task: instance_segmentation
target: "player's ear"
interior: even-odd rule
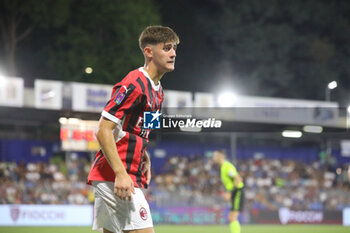
[[[150,46],[146,46],[144,49],[145,58],[146,57],[151,58],[153,55],[152,48]]]

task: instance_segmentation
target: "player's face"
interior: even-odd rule
[[[218,151],[217,153],[216,150],[213,155],[213,162],[216,164],[218,164],[220,155]]]
[[[155,64],[160,72],[169,72],[174,70],[175,68],[175,63],[177,44],[175,43],[169,42],[167,43],[160,43],[153,47],[153,60],[154,64]]]

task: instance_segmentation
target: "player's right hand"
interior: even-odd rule
[[[227,202],[231,202],[231,193],[229,192],[225,192],[223,195],[225,201]]]
[[[131,200],[132,193],[133,194],[135,194],[134,185],[132,180],[129,175],[125,172],[123,173],[121,173],[117,174],[115,179],[114,186],[114,192],[116,196],[123,200],[127,200],[125,199]]]

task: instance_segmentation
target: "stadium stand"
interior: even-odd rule
[[[246,209],[276,210],[281,207],[286,207],[297,210],[341,210],[350,203],[350,189],[346,165],[335,169],[331,166],[332,158],[326,161],[322,158],[307,163],[288,159],[282,160],[270,158],[262,158],[258,156],[253,159],[239,159],[236,164],[246,183]],[[91,188],[84,183],[90,167],[88,158],[76,157],[65,161],[59,157],[53,157],[49,163],[37,162],[24,163],[6,162],[0,163],[0,180],[2,184],[0,188],[0,204],[86,204],[94,202]],[[219,207],[226,206],[221,196],[223,189],[217,169],[208,157],[199,154],[190,156],[179,155],[169,156],[161,170],[153,175],[152,187],[147,192],[147,196],[152,206],[160,207],[169,206],[196,206]]]

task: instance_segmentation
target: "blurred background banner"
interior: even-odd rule
[[[173,207],[155,208],[152,212],[152,219],[155,224],[193,224],[197,225],[212,224],[223,224],[227,222],[224,214],[228,212],[228,210],[221,208],[197,207],[188,207],[184,206],[182,207]]]
[[[215,107],[215,98],[213,94],[212,93],[196,92],[194,94],[194,101],[193,106],[199,108],[210,108]]]
[[[103,109],[108,100],[110,99],[113,86],[109,85],[94,84],[76,83],[72,83],[72,109],[75,111],[98,112],[102,112]]]
[[[274,123],[272,122],[286,123],[290,122],[304,124],[310,124],[333,125],[337,124],[338,118],[338,104],[334,102],[328,102],[304,100],[298,100],[278,98],[255,97],[251,96],[237,96],[237,103],[233,106],[238,108],[238,110],[235,118],[241,121],[243,120],[256,122],[257,121],[267,122]],[[245,107],[249,110],[244,110]]]
[[[89,205],[1,205],[0,208],[1,213],[0,226],[91,226],[93,217],[93,207]],[[276,211],[257,210],[253,211],[244,211],[240,217],[240,221],[245,224],[336,224],[350,225],[350,212],[348,208],[341,211],[295,211],[283,208]],[[184,207],[173,207],[153,208],[152,217],[154,224],[180,224],[203,225],[226,224],[228,223],[226,216],[230,210],[227,208],[191,207],[182,206]]]
[[[35,106],[36,108],[47,109],[62,109],[62,100],[63,82],[59,81],[53,81],[36,79],[34,83],[35,99]]]
[[[342,140],[340,146],[341,144],[341,152],[342,156],[346,157],[350,157],[350,140]]]
[[[192,94],[191,92],[181,91],[170,90],[166,90],[165,89],[164,94],[165,101],[162,106],[164,107],[175,108],[187,108],[192,107],[193,104],[192,99]]]
[[[34,162],[34,163],[41,162],[49,162],[50,158],[54,155],[54,151],[56,151],[59,144],[51,141],[37,140],[24,140],[14,139],[12,140],[9,139],[5,140],[0,140],[0,160],[4,162],[15,162],[19,163],[23,162],[27,163]]]
[[[90,205],[82,205],[78,206],[66,205],[0,205],[0,226],[89,226],[92,224],[93,214],[93,207]]]
[[[24,90],[24,82],[23,78],[13,77],[4,77],[0,75],[0,106],[21,107],[23,106]]]
[[[350,208],[344,208],[343,213],[343,225],[348,226],[350,226]]]
[[[280,224],[284,225],[289,224],[310,224],[308,225],[317,224],[337,224],[339,225],[343,223],[343,215],[342,211],[321,211],[299,210],[293,210],[286,208],[281,208],[278,210],[260,210],[256,209],[251,211],[244,211],[241,217],[240,221],[247,224]]]
[[[85,121],[80,119],[74,118],[60,118],[61,130],[60,128],[61,147],[63,151],[99,151],[99,145],[95,136],[95,132],[98,125],[98,121]]]

